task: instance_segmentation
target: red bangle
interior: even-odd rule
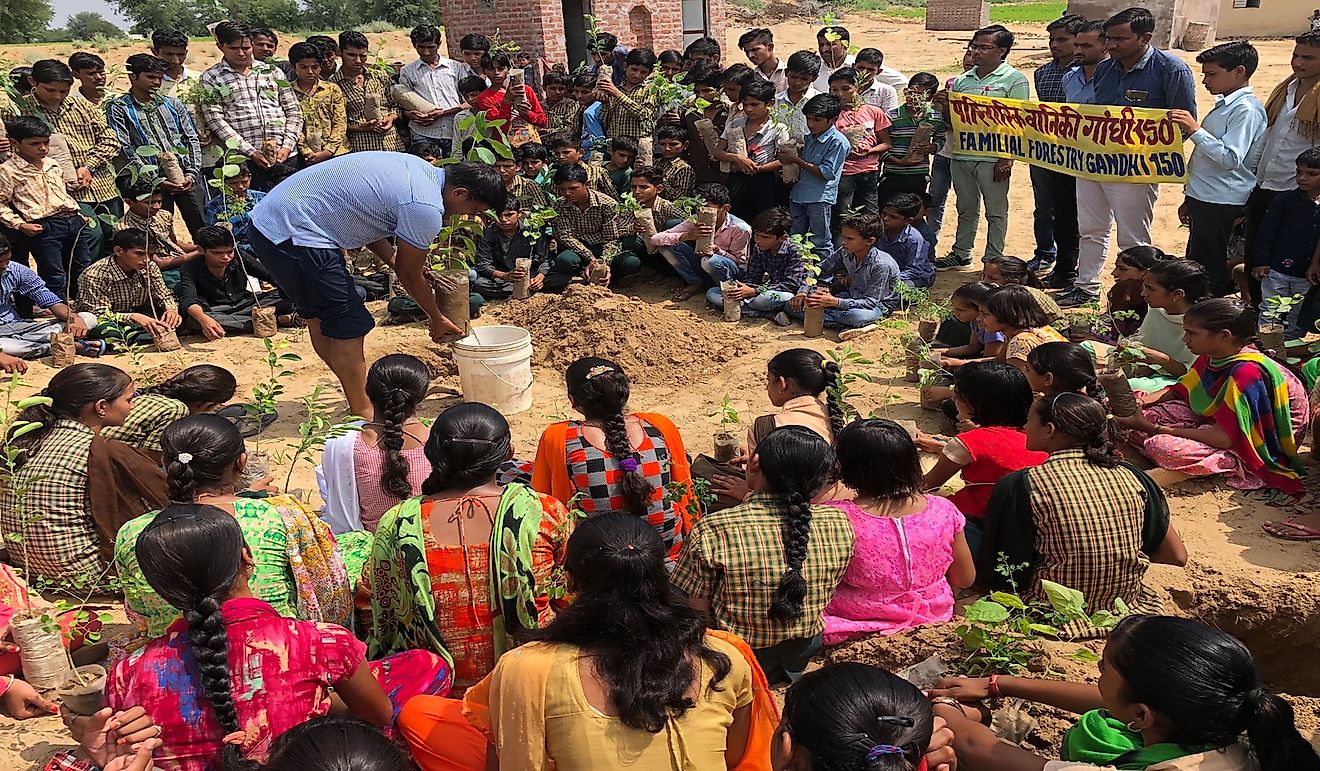
[[[989,684],[988,688],[989,694],[992,699],[999,699],[1003,697],[998,682],[999,674],[993,674],[989,679]]]

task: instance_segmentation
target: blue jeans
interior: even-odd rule
[[[790,201],[790,211],[793,221],[793,234],[811,233],[810,241],[815,245],[817,253],[823,257],[833,252],[833,246],[830,229],[830,220],[834,204],[824,202],[802,203]]]
[[[35,268],[48,289],[64,302],[76,292],[78,275],[95,260],[90,253],[89,243],[92,229],[79,214],[67,214],[36,220],[43,228],[41,233],[31,236],[24,236],[19,232],[0,225],[0,235],[7,237],[16,253],[19,249],[25,249],[35,262]]]
[[[1034,166],[1028,166],[1033,191],[1034,203],[1033,225],[1035,241],[1035,249],[1034,256],[1038,259],[1053,260],[1057,252],[1054,236],[1054,221],[1055,217],[1054,192],[1051,187],[1048,170]]]
[[[929,244],[933,250],[936,246],[944,215],[948,194],[952,186],[951,159],[936,154],[933,161],[929,190],[933,202],[932,208],[927,218],[936,239]]]
[[[826,309],[824,315],[824,326],[831,329],[842,328],[856,328],[868,325],[876,322],[888,315],[888,309],[882,306],[877,308],[867,309],[859,308],[846,310],[835,308]],[[788,308],[787,313],[790,317],[800,320],[804,318],[804,311],[794,311]]]
[[[742,313],[746,317],[763,318],[770,317],[785,309],[787,304],[795,295],[791,292],[771,290],[763,290],[753,297],[741,301]],[[716,286],[706,292],[706,298],[709,305],[719,309],[724,307],[723,295],[720,287]]]
[[[713,279],[713,262],[718,255],[705,258],[698,256],[693,245],[686,242],[681,242],[671,248],[675,259],[673,266],[683,280],[691,286],[708,285],[714,280],[717,284],[719,279]]]

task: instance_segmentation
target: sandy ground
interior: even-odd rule
[[[1187,544],[1193,563],[1184,571],[1156,565],[1150,572],[1152,582],[1170,593],[1170,609],[1204,618],[1239,635],[1257,652],[1270,686],[1302,698],[1320,694],[1320,671],[1298,655],[1320,629],[1319,558],[1311,545],[1283,543],[1263,535],[1259,525],[1281,513],[1250,501],[1222,484],[1191,482],[1173,492],[1170,501],[1175,523]],[[824,351],[838,347],[836,341],[803,339],[799,329],[780,329],[765,323],[723,324],[696,299],[677,306],[665,300],[670,289],[664,280],[642,279],[621,292],[645,301],[644,305],[587,298],[581,306],[583,322],[559,329],[526,317],[528,308],[493,310],[491,319],[530,320],[539,362],[560,361],[574,354],[610,353],[626,362],[649,361],[665,366],[652,349],[700,351],[698,360],[675,355],[664,369],[650,374],[634,371],[633,408],[668,413],[682,429],[691,452],[709,451],[719,402],[726,393],[746,421],[771,409],[764,394],[764,361],[782,349],[805,345]],[[957,70],[965,37],[956,33],[928,33],[919,24],[886,18],[860,16],[846,19],[856,42],[885,49],[890,64],[909,74],[925,69],[947,76]],[[883,331],[853,342],[853,348],[876,360],[875,383],[858,386],[852,403],[862,412],[919,420],[926,430],[943,429],[938,418],[915,407],[915,390],[902,380],[899,337],[905,324],[895,320]],[[263,436],[262,449],[278,448],[296,437],[303,397],[319,384],[334,394],[337,384],[300,333],[279,334],[301,358],[280,405],[280,420]],[[227,367],[239,378],[241,399],[260,377],[261,340],[240,338],[214,343],[187,340],[181,354],[150,354],[146,363],[174,371],[183,364],[208,362]],[[0,717],[0,768],[35,768],[69,741],[57,718],[17,722]],[[894,638],[865,640],[834,651],[830,658],[855,658],[903,668],[937,651],[956,661],[951,630],[937,629]],[[569,412],[560,369],[537,364],[533,408],[510,418],[519,451],[530,455],[543,427]],[[444,366],[445,357],[418,327],[385,327],[368,337],[368,359],[398,351],[414,353]],[[1030,256],[1032,199],[1025,168],[1017,168],[1011,193],[1012,217],[1007,253]],[[1175,218],[1181,192],[1166,185],[1156,210],[1155,245],[1176,254],[1187,238]],[[1262,97],[1288,73],[1290,42],[1270,41],[1259,44],[1262,63],[1256,77]],[[1012,62],[1026,70],[1045,60],[1043,30],[1022,32]],[[814,43],[814,28],[798,22],[775,26],[781,56]],[[457,401],[457,377],[442,375],[421,413],[430,417]],[[1298,698],[1298,722],[1308,737],[1316,737],[1320,722],[1320,702]],[[371,36],[388,59],[407,57],[406,33]],[[10,59],[34,60],[50,54],[66,56],[73,48],[67,46],[10,48]],[[1058,714],[1044,712],[1038,745],[1056,748],[1061,724]],[[1070,646],[1052,645],[1054,667],[1076,677],[1087,676],[1088,669],[1066,659]],[[302,462],[292,470],[291,489],[315,489],[311,464]],[[944,296],[974,273],[940,273],[935,292]],[[53,374],[45,362],[36,362],[26,377],[35,391]],[[190,66],[200,69],[214,59],[203,44],[195,44]],[[952,240],[952,200],[941,242]],[[132,51],[118,48],[102,55],[114,63]],[[108,360],[132,371],[126,356]],[[1213,100],[1202,91],[1201,110],[1208,110]],[[727,36],[731,49],[741,29],[730,29]]]

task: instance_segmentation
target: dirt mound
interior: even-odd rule
[[[597,286],[573,285],[562,295],[538,294],[525,301],[510,301],[491,309],[482,319],[486,324],[510,324],[529,330],[533,338],[535,365],[562,372],[570,363],[583,356],[600,356],[621,365],[633,382],[652,385],[689,385],[723,369],[721,365],[756,348],[753,343],[739,335],[737,326],[708,322],[690,311],[656,306]]]

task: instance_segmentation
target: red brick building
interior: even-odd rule
[[[658,53],[666,49],[682,49],[693,40],[708,34],[723,42],[726,0],[440,0],[450,57],[459,58],[458,42],[463,35],[474,32],[492,36],[498,28],[502,40],[516,40],[524,51],[543,56],[549,63],[568,62],[571,67],[584,60],[586,53],[586,27],[583,14],[590,13],[597,17],[600,30],[614,34],[628,47],[648,47]]]

